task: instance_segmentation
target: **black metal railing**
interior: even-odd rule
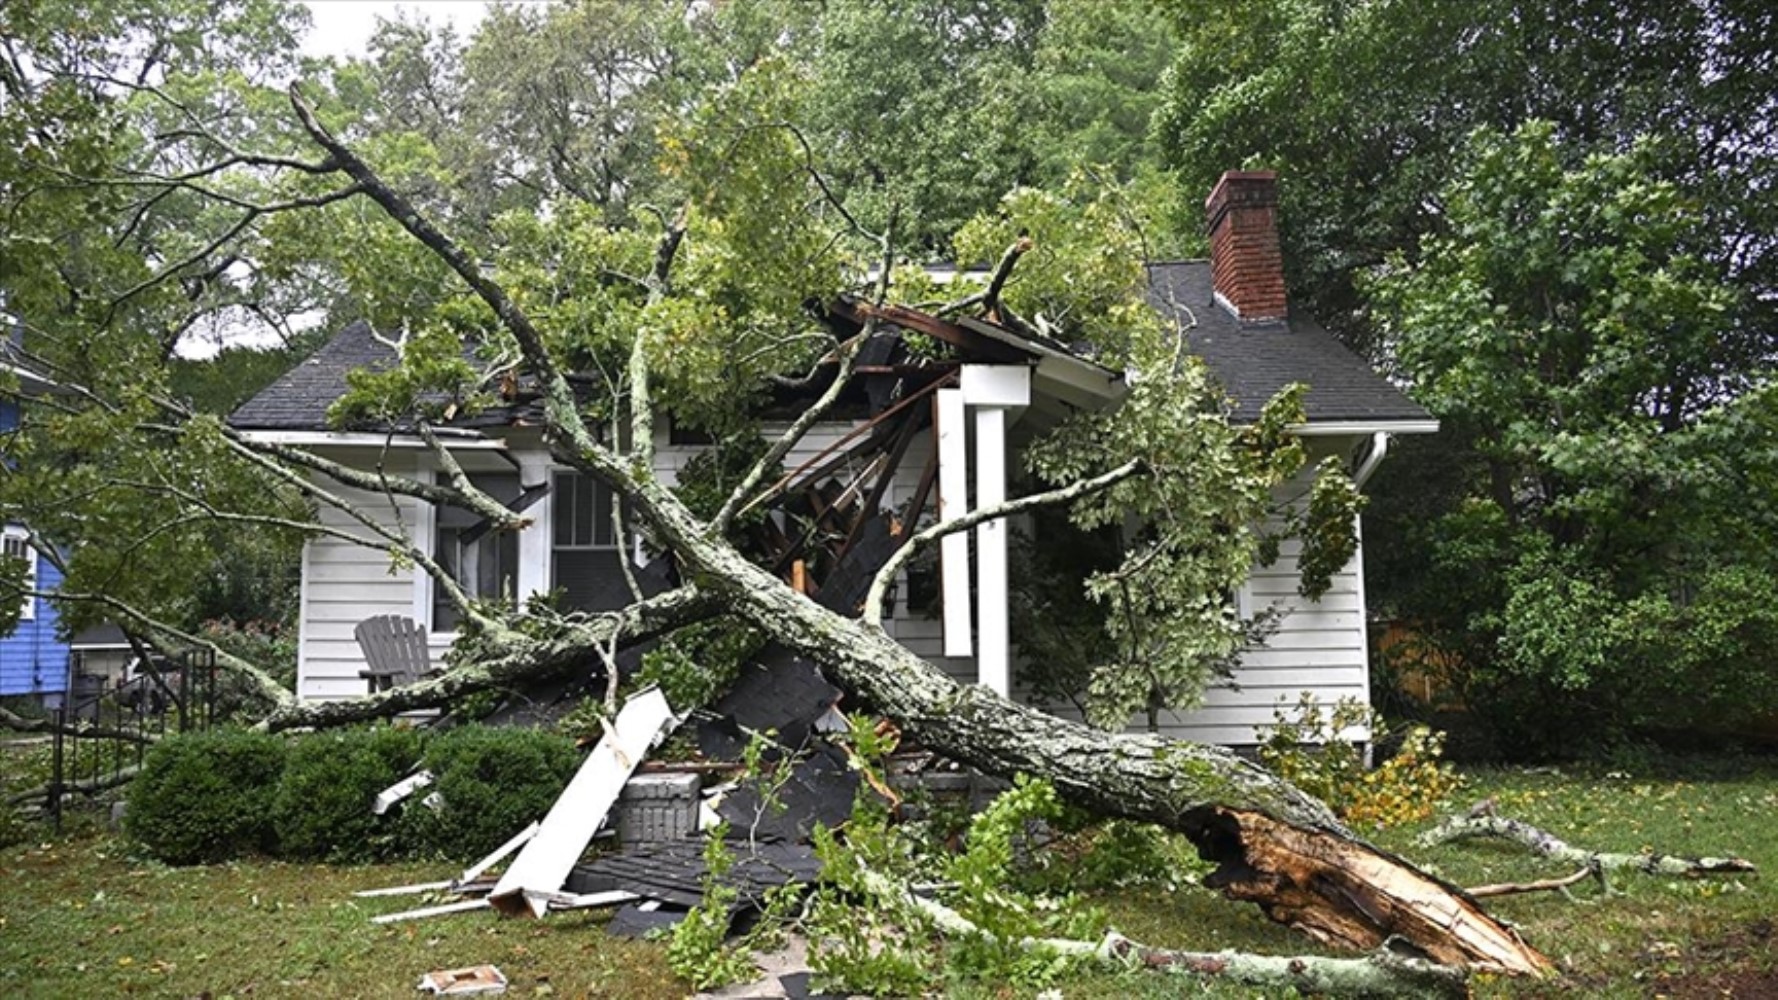
[[[111,679],[76,675],[62,706],[55,710],[50,779],[44,809],[58,833],[62,829],[64,804],[71,794],[91,795],[125,784],[140,768],[150,746],[170,733],[204,730],[215,724],[217,672],[213,650],[195,650],[138,668],[134,677]]]

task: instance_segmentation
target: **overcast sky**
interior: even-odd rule
[[[305,54],[318,56],[329,55],[339,57],[363,55],[378,18],[394,20],[398,9],[419,14],[431,22],[449,21],[456,27],[459,37],[466,38],[483,16],[488,5],[487,0],[303,0],[312,13],[313,28],[301,47]]]

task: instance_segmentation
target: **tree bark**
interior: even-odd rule
[[[1467,839],[1499,839],[1515,843],[1540,856],[1564,863],[1582,865],[1592,872],[1635,871],[1652,875],[1694,877],[1755,872],[1754,863],[1735,857],[1687,857],[1656,853],[1620,853],[1598,852],[1574,847],[1551,833],[1519,820],[1493,815],[1491,806],[1483,805],[1465,816],[1453,817],[1419,837],[1419,842],[1426,846]]]
[[[274,732],[302,728],[323,728],[394,716],[404,712],[447,705],[468,694],[585,671],[603,662],[600,652],[615,643],[621,649],[717,614],[717,603],[695,588],[685,587],[585,621],[550,619],[537,621],[548,634],[536,635],[511,627],[461,637],[450,654],[457,664],[441,676],[350,700],[301,702],[280,707],[260,721],[259,727]]]

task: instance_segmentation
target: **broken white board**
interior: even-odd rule
[[[479,909],[489,906],[486,898],[466,900],[373,917],[372,922],[376,924],[384,924],[431,917]]]
[[[545,817],[538,832],[525,845],[495,887],[490,899],[502,912],[514,916],[528,911],[541,918],[549,906],[544,898],[527,898],[527,892],[553,894],[560,890],[573,867],[617,801],[622,789],[656,741],[672,728],[677,721],[663,694],[655,688],[631,697]]]
[[[613,890],[581,894],[527,890],[524,894],[527,900],[534,905],[541,900],[550,910],[568,910],[614,906],[638,900],[640,896],[627,891]]]
[[[384,790],[376,796],[372,810],[374,815],[384,815],[392,806],[406,798],[418,789],[431,785],[435,779],[431,771],[421,770]]]
[[[526,828],[473,866],[464,870],[452,887],[467,885],[475,881],[490,867],[512,854],[536,835],[541,826],[535,821]]]

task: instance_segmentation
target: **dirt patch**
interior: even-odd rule
[[[1662,973],[1650,982],[1650,995],[1685,1000],[1696,998],[1732,998],[1736,1000],[1778,1000],[1778,969],[1773,966],[1775,924],[1771,918],[1761,918],[1737,927],[1718,939],[1698,942],[1684,956],[1686,968],[1697,971],[1676,974]]]

